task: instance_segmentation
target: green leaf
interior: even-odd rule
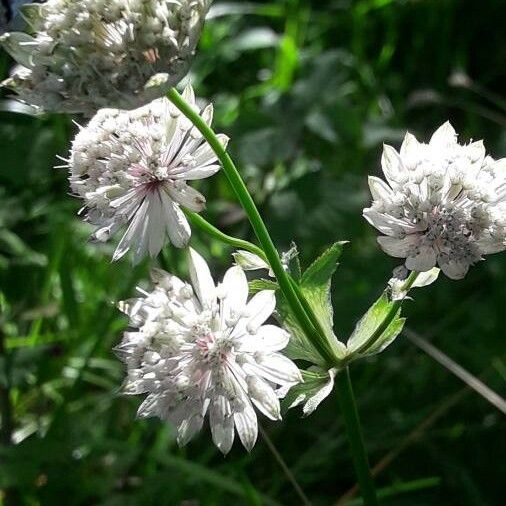
[[[277,283],[274,281],[266,279],[256,279],[249,282],[249,293],[253,294],[263,290],[278,290],[279,287]]]
[[[312,263],[302,276],[300,286],[302,292],[331,344],[339,355],[344,355],[344,345],[338,341],[333,332],[333,311],[331,297],[331,279],[337,267],[345,242],[339,242],[334,244]]]
[[[391,301],[385,291],[378,300],[370,307],[366,313],[357,324],[347,343],[348,354],[356,353],[371,337],[380,330],[385,321],[391,318],[391,320],[383,331],[366,350],[357,354],[363,356],[373,355],[379,353],[392,343],[402,330],[406,319],[400,317],[401,309],[396,301]],[[399,307],[393,316],[392,314],[396,307]]]
[[[346,348],[343,343],[339,342],[333,332],[333,313],[330,293],[331,283],[331,278],[336,269],[344,242],[340,242],[333,245],[314,262],[304,273],[301,277],[299,288],[318,321],[327,341],[338,357],[344,357],[346,353]],[[291,314],[290,308],[280,295],[278,301],[278,308],[283,324],[291,334],[291,340],[285,351],[291,359],[302,359],[324,367],[325,363],[318,351],[308,339],[295,316]]]

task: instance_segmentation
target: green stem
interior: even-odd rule
[[[167,92],[167,97],[192,123],[201,133],[216,154],[221,163],[224,172],[240,203],[247,215],[254,231],[263,250],[266,258],[275,275],[281,290],[304,331],[325,360],[331,366],[336,363],[336,358],[326,339],[317,332],[298,297],[282,264],[277,251],[257,208],[239,172],[217,136],[196,111],[181,96],[176,89],[172,88]]]
[[[390,309],[382,322],[368,339],[355,351],[353,355],[360,355],[376,342],[390,325],[397,315],[401,307],[405,297],[403,299],[397,300],[393,303]],[[409,292],[419,274],[418,272],[413,271],[406,280],[400,291]]]
[[[364,506],[378,506],[375,487],[368,459],[353,391],[348,367],[346,367],[336,376],[336,383],[338,390],[338,398],[344,421],[355,470]]]
[[[260,257],[261,259],[266,260],[263,250],[257,246],[247,241],[225,234],[198,214],[190,211],[185,210],[185,214],[193,225],[198,227],[210,235],[221,241],[234,247],[246,250]]]

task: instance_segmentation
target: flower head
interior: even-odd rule
[[[144,104],[162,95],[167,88],[178,83],[187,72],[199,38],[206,14],[210,5],[210,0],[48,0],[45,4],[25,6],[25,15],[35,35],[18,32],[6,33],[0,42],[19,64],[4,85],[17,92],[20,99],[45,110],[91,115],[101,107],[133,108]]]
[[[248,282],[241,267],[235,266],[227,271],[221,284],[216,287],[204,258],[190,249],[190,274],[193,287],[165,271],[155,270],[152,275],[156,288],[142,297],[122,303],[119,307],[130,316],[130,325],[136,330],[125,333],[117,352],[127,365],[128,376],[123,389],[130,394],[149,394],[137,412],[142,417],[156,416],[176,424],[179,444],[185,444],[202,428],[205,416],[208,415],[213,441],[223,453],[227,453],[232,446],[236,430],[243,445],[250,451],[257,438],[257,418],[253,405],[271,420],[280,419],[279,396],[288,391],[286,387],[301,381],[300,373],[294,363],[278,352],[288,344],[289,334],[279,327],[265,323],[275,308],[274,291],[260,291],[248,301]]]
[[[116,261],[132,248],[136,262],[148,253],[155,257],[168,239],[175,247],[182,247],[187,244],[191,234],[189,224],[182,211],[181,206],[195,212],[201,211],[205,206],[205,197],[188,185],[187,181],[205,178],[220,170],[217,159],[211,148],[196,128],[167,99],[162,98],[133,111],[110,109],[100,110],[85,128],[80,130],[73,142],[69,160],[71,189],[85,201],[86,220],[97,227],[93,239],[106,242],[118,229],[128,226],[112,258]],[[208,125],[212,122],[213,109],[210,105],[200,113]],[[184,93],[185,100],[196,108],[192,87],[187,87]],[[219,135],[221,142],[226,145],[227,136]]]
[[[453,279],[462,279],[472,264],[482,259],[482,255],[499,252],[506,249],[506,158],[496,161],[486,155],[482,141],[461,145],[457,143],[457,135],[448,121],[436,131],[428,144],[421,143],[412,135],[407,132],[399,153],[389,146],[384,146],[382,166],[387,183],[376,177],[369,177],[369,186],[374,200],[372,206],[364,210],[364,217],[376,228],[385,235],[378,238],[379,244],[386,253],[399,258],[406,258],[406,266],[409,270],[425,272],[438,265],[447,276]]]

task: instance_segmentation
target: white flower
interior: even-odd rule
[[[142,417],[156,416],[176,424],[179,444],[186,444],[201,428],[208,413],[213,442],[225,454],[231,449],[236,429],[244,446],[249,450],[254,446],[257,436],[257,418],[253,405],[271,420],[280,419],[279,393],[301,380],[300,372],[293,362],[278,352],[288,344],[289,334],[279,327],[265,323],[275,308],[275,291],[261,291],[248,300],[248,285],[246,276],[240,267],[234,266],[227,271],[221,284],[216,288],[205,260],[190,248],[190,272],[193,288],[176,277],[159,270],[152,271],[156,288],[141,298],[121,303],[120,308],[130,316],[130,324],[136,331],[125,333],[117,352],[127,365],[128,376],[123,389],[130,394],[149,394],[137,412]]]
[[[100,110],[85,128],[80,131],[73,142],[69,160],[71,187],[75,194],[85,200],[86,220],[98,227],[92,238],[105,242],[119,229],[128,225],[113,257],[116,261],[132,248],[135,262],[147,254],[155,257],[168,239],[175,247],[183,247],[188,243],[191,233],[188,222],[182,211],[181,206],[195,212],[201,211],[205,206],[205,197],[188,185],[187,181],[205,178],[217,172],[219,167],[215,154],[197,129],[167,99],[162,98],[133,111],[106,109]],[[213,108],[210,104],[200,114],[208,125],[212,122]],[[193,90],[188,86],[184,93],[185,100],[196,108]],[[228,139],[223,135],[218,135],[220,141],[225,145]]]
[[[369,185],[374,201],[371,207],[364,210],[364,216],[372,225],[385,235],[378,238],[379,244],[386,253],[399,258],[406,258],[406,266],[409,270],[425,272],[438,265],[447,276],[453,279],[462,279],[472,264],[482,259],[482,255],[506,250],[506,158],[496,161],[486,155],[482,141],[461,145],[457,143],[457,135],[448,121],[434,133],[429,144],[419,143],[413,135],[407,133],[399,153],[386,144],[383,148],[382,167],[387,183],[376,177],[369,177]]]
[[[205,17],[210,5],[210,0],[49,0],[42,5],[34,4],[25,7],[25,15],[35,36],[19,32],[7,33],[1,40],[3,46],[19,64],[4,85],[16,91],[21,100],[45,110],[91,115],[101,107],[113,107],[130,108],[137,107],[161,96],[167,88],[178,83],[187,72],[200,36]]]

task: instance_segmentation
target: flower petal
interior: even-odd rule
[[[278,353],[270,353],[266,354],[262,354],[256,358],[256,361],[250,361],[244,365],[244,369],[248,374],[261,376],[267,380],[280,385],[287,383],[297,383],[302,381],[301,373],[295,364],[288,358]]]
[[[172,200],[193,212],[201,212],[205,208],[206,200],[202,194],[196,190],[182,182],[178,182],[177,187],[171,186],[166,186],[165,190]]]
[[[272,420],[280,420],[281,418],[280,404],[277,396],[274,391],[266,382],[255,376],[248,376],[247,379],[248,389],[248,393],[256,407],[266,416]]]
[[[214,399],[210,407],[209,420],[213,441],[220,451],[225,455],[229,452],[233,444],[235,432],[234,429],[234,420],[231,411],[230,403],[225,397],[221,395]]]
[[[393,257],[398,258],[406,258],[409,254],[415,244],[416,245],[419,241],[419,237],[415,234],[410,234],[403,238],[404,239],[399,239],[395,237],[383,236],[379,236],[377,240],[383,251]]]
[[[456,132],[452,126],[449,121],[447,121],[435,131],[430,140],[429,145],[438,149],[447,149],[453,147],[457,145],[457,136]]]
[[[407,171],[400,156],[394,148],[385,144],[383,150],[381,162],[383,172],[387,180],[391,186],[396,186],[408,180]]]
[[[216,300],[216,289],[208,266],[203,257],[196,252],[192,247],[189,250],[190,255],[189,268],[193,287],[201,304],[202,304],[203,309],[211,309]]]
[[[392,201],[393,191],[384,181],[377,177],[373,176],[369,176],[368,181],[369,186],[373,199],[376,200],[390,203]]]
[[[286,347],[290,338],[290,334],[280,327],[273,325],[263,325],[252,335],[246,334],[235,340],[237,341],[240,351],[254,353],[258,351],[280,351]]]
[[[160,192],[166,219],[166,231],[172,244],[176,247],[181,248],[185,247],[188,243],[191,236],[191,230],[187,220],[184,214],[180,209],[178,204],[174,203],[165,192]]]
[[[470,266],[469,262],[452,260],[443,263],[439,263],[440,268],[446,276],[453,280],[459,280],[464,278],[468,271]]]
[[[225,323],[230,321],[235,322],[243,312],[245,308],[248,296],[248,282],[244,271],[239,267],[235,266],[227,270],[222,283],[223,296],[222,303],[222,310]]]
[[[409,270],[419,272],[424,272],[429,270],[436,266],[436,252],[432,247],[428,246],[419,246],[415,254],[407,257],[405,265]]]
[[[248,400],[241,411],[234,413],[234,421],[240,440],[247,451],[251,451],[256,441],[258,433],[258,424],[256,414]]]

